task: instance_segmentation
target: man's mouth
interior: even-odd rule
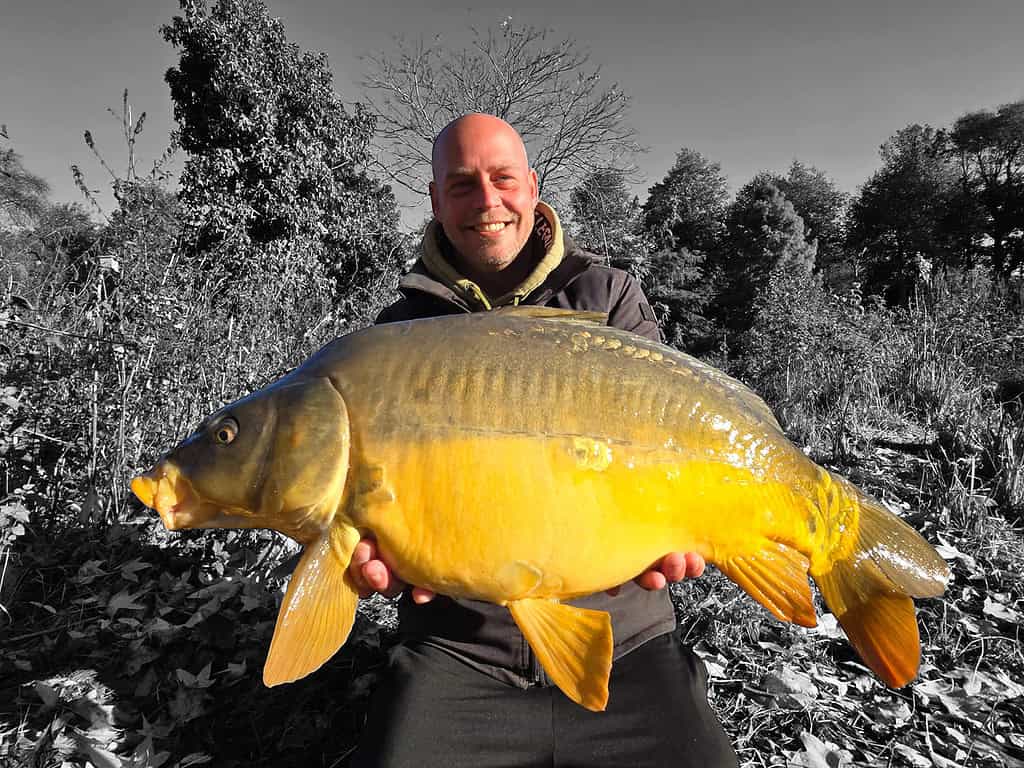
[[[502,232],[506,227],[511,226],[511,222],[487,222],[473,225],[470,228],[477,232],[483,234]]]

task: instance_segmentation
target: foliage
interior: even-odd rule
[[[0,146],[0,224],[18,226],[27,225],[45,206],[49,186],[45,180],[25,169],[19,155],[9,146]],[[0,126],[0,138],[6,142],[9,138],[6,126]]]
[[[714,263],[722,246],[727,199],[726,181],[719,164],[712,162],[694,150],[683,148],[678,152],[673,166],[662,180],[651,187],[642,211],[642,228],[650,249],[643,286],[660,320],[666,341],[676,347],[692,351],[705,351],[713,345],[718,332],[707,316],[711,300],[719,286],[720,274]]]
[[[523,138],[543,192],[549,199],[567,195],[575,184],[596,171],[631,171],[630,157],[638,148],[626,119],[630,99],[614,84],[603,88],[599,69],[589,67],[588,56],[569,38],[554,40],[549,30],[516,26],[509,17],[496,29],[474,30],[470,44],[459,51],[445,46],[440,40],[429,46],[422,39],[412,42],[397,40],[397,51],[369,58],[371,70],[364,83],[379,121],[378,138],[388,158],[386,169],[391,179],[422,195],[430,178],[431,150],[434,138],[448,122],[466,113],[478,112],[496,115],[514,126]]]
[[[150,523],[128,525],[119,530],[78,528],[59,540],[48,539],[37,529],[23,537],[22,550],[34,565],[34,573],[15,573],[9,619],[18,629],[5,637],[5,650],[0,665],[0,712],[6,725],[0,733],[0,765],[91,765],[105,768],[268,765],[301,767],[336,762],[351,747],[365,711],[367,694],[385,660],[379,630],[360,619],[347,647],[315,676],[288,686],[265,689],[259,674],[272,632],[281,581],[260,577],[252,538],[203,548],[196,539],[180,538],[163,548],[144,543]]]
[[[981,212],[977,233],[987,235],[990,245],[979,244],[987,253],[993,269],[1001,276],[1007,277],[1024,264],[1024,100],[1000,106],[996,111],[983,110],[962,115],[945,136],[949,145],[949,150],[959,162],[963,189]]]
[[[271,17],[261,0],[218,0],[209,11],[201,0],[180,0],[183,13],[162,29],[165,39],[181,51],[180,65],[167,73],[179,128],[176,139],[189,155],[179,183],[186,234],[198,254],[213,253],[236,274],[257,267],[270,277],[297,270],[314,283],[326,278],[335,281],[337,294],[347,294],[358,286],[370,301],[380,301],[390,285],[374,285],[382,274],[393,274],[401,263],[400,242],[396,230],[397,212],[391,192],[365,173],[375,120],[359,106],[350,116],[333,89],[325,55],[305,53],[285,38],[282,22]]]
[[[728,196],[726,182],[719,164],[712,162],[694,150],[683,148],[678,152],[673,166],[662,180],[650,188],[648,198],[643,207],[644,227],[657,248],[675,251],[685,250],[707,254],[715,251],[724,232],[724,222]]]
[[[308,753],[294,746],[319,738],[322,754],[334,761],[350,744],[374,664],[381,664],[375,629],[368,629],[357,672],[349,660],[339,661],[335,676],[289,690],[268,693],[251,670],[259,668],[273,624],[278,582],[267,582],[266,573],[287,551],[280,538],[263,533],[227,534],[196,542],[183,536],[165,550],[148,544],[163,539],[157,519],[126,498],[127,480],[212,410],[276,377],[328,340],[369,318],[338,309],[366,305],[363,297],[336,297],[334,280],[311,281],[300,269],[285,270],[272,282],[258,269],[235,275],[229,265],[182,249],[181,209],[161,170],[140,178],[129,161],[127,174],[113,178],[117,208],[98,226],[78,207],[51,206],[40,215],[40,226],[6,241],[16,245],[0,298],[0,488],[0,623],[4,638],[0,764],[197,765],[216,752],[222,765],[269,762],[305,766]],[[320,710],[332,691],[340,692],[330,715]],[[201,591],[224,576],[227,590]],[[251,739],[253,719],[262,723],[258,739]],[[225,752],[223,737],[236,744],[236,753]]]
[[[805,224],[805,238],[817,242],[816,271],[827,276],[834,272],[845,257],[843,220],[848,202],[847,197],[823,171],[794,159],[786,175],[772,174],[758,174],[759,182],[772,184],[783,193]]]
[[[906,304],[915,281],[933,271],[968,268],[978,264],[988,264],[1003,280],[1012,277],[1024,260],[1024,102],[1014,102],[992,111],[984,110],[962,115],[949,130],[936,130],[928,126],[910,125],[898,132],[881,147],[883,167],[868,180],[850,206],[848,247],[859,254],[856,260],[868,293],[883,292],[892,304]]]
[[[969,206],[962,200],[960,178],[956,166],[944,151],[941,135],[929,126],[911,125],[895,134],[880,148],[884,166],[867,181],[851,204],[849,247],[858,252],[857,263],[867,293],[884,292],[890,303],[905,304],[915,283],[933,268],[941,269],[971,265],[967,218],[970,214]]]
[[[868,377],[876,370],[874,354],[893,327],[889,313],[876,306],[866,312],[856,290],[844,295],[834,295],[824,289],[820,281],[790,270],[778,269],[771,273],[764,291],[753,301],[751,326],[743,336],[737,370],[743,380],[758,383],[758,390],[771,404],[784,429],[800,443],[823,446],[840,460],[846,457],[846,440],[854,408],[870,408],[875,416],[887,417],[878,407],[879,399]]]
[[[588,251],[604,255],[610,264],[624,269],[638,278],[642,277],[646,268],[644,262],[647,246],[639,229],[640,206],[635,196],[630,193],[625,176],[621,171],[599,170],[590,174],[572,190],[569,200],[569,210],[564,222],[569,228],[576,243]]]
[[[78,206],[50,206],[38,186],[27,218],[0,221],[0,723],[0,766],[344,765],[362,725],[367,696],[393,636],[363,619],[346,648],[314,676],[270,691],[258,680],[282,587],[288,544],[262,532],[169,535],[125,493],[127,480],[214,408],[275,378],[329,339],[366,322],[390,285],[392,256],[370,244],[391,243],[388,196],[362,169],[366,121],[326,109],[351,129],[348,147],[336,154],[314,123],[277,123],[269,116],[295,105],[277,89],[273,108],[248,73],[273,80],[247,30],[197,21],[244,8],[294,85],[322,60],[299,55],[259,7],[234,0],[205,15],[198,4],[183,5],[197,37],[235,36],[253,45],[224,51],[234,95],[254,99],[251,113],[211,105],[207,136],[245,134],[258,123],[284,144],[291,128],[321,137],[321,150],[350,164],[326,186],[349,194],[322,221],[346,209],[364,233],[320,232],[288,205],[285,237],[270,240],[252,212],[282,189],[290,205],[308,191],[290,175],[318,167],[312,155],[283,148],[281,187],[253,160],[254,197],[217,197],[213,178],[240,189],[242,177],[205,176],[207,200],[226,206],[215,220],[235,227],[215,249],[196,248],[200,213],[170,192],[163,166],[138,174],[133,148],[144,119],[132,120],[125,96],[119,121],[128,146],[127,171],[108,168],[117,206],[97,224]],[[920,679],[902,691],[889,691],[865,673],[827,613],[815,631],[778,624],[718,574],[675,587],[676,612],[708,668],[711,697],[745,765],[996,768],[1024,762],[1024,664],[1018,632],[1024,615],[1024,409],[1000,392],[1006,382],[1024,382],[1024,284],[1006,269],[1014,257],[1009,235],[1002,263],[963,211],[992,223],[980,167],[1010,145],[966,142],[999,112],[960,123],[963,154],[933,151],[938,134],[924,129],[898,134],[858,199],[861,267],[880,268],[873,292],[904,279],[903,300],[892,307],[854,287],[838,296],[809,274],[811,253],[798,196],[824,179],[802,165],[791,186],[747,185],[731,208],[726,241],[725,185],[719,167],[686,150],[640,211],[619,174],[594,175],[572,199],[578,237],[642,279],[673,343],[690,346],[723,263],[748,282],[748,330],[730,338],[731,369],[765,396],[794,441],[900,511],[938,547],[955,574],[946,598],[920,604],[923,657]],[[312,76],[309,98],[327,98],[326,81]]]
[[[717,332],[705,313],[712,299],[712,290],[715,280],[710,278],[706,256],[702,252],[683,249],[676,251],[661,249],[648,254],[646,271],[642,286],[659,320],[665,343],[684,351],[695,353],[708,351],[714,344]]]
[[[712,623],[707,634],[713,685],[716,673],[723,679],[719,708],[735,715],[727,720],[742,758],[759,765],[784,764],[764,757],[763,731],[790,733],[788,752],[796,765],[1018,765],[1024,748],[1020,644],[1006,629],[1021,620],[1024,597],[1019,524],[1024,496],[1024,414],[993,399],[993,378],[1022,369],[1023,314],[1011,293],[980,269],[936,275],[915,289],[917,300],[905,308],[891,308],[853,292],[839,297],[788,271],[775,272],[755,305],[755,321],[742,339],[735,372],[765,396],[790,436],[821,462],[841,464],[841,472],[867,490],[909,512],[914,526],[924,530],[953,568],[954,580],[942,605],[924,604],[919,611],[925,650],[922,677],[903,692],[874,692],[850,678],[817,654],[836,629],[826,624],[803,639],[762,623],[753,630],[763,648],[787,647],[786,661],[737,661],[721,650],[736,645],[735,637],[715,643],[715,632],[730,633]],[[1008,735],[1003,742],[977,730],[994,695],[1007,703],[996,715]],[[812,706],[819,715],[805,733],[796,714]],[[736,679],[761,679],[761,684],[737,689]],[[927,729],[923,739],[910,735]],[[748,713],[737,725],[735,714]]]
[[[835,296],[817,282],[786,271],[775,272],[754,304],[753,324],[741,339],[736,370],[747,380],[756,382],[790,434],[842,461],[857,444],[882,436],[908,436],[906,443],[937,441],[941,432],[950,451],[969,451],[979,460],[991,426],[1002,419],[1000,407],[993,400],[993,382],[1024,367],[1019,342],[1024,336],[1024,317],[1008,292],[978,268],[967,273],[952,272],[936,277],[918,287],[919,300],[906,308],[889,308],[877,301],[864,300],[857,291]],[[929,440],[911,439],[930,434]]]
[[[739,191],[729,210],[727,218],[727,239],[718,257],[723,276],[715,302],[715,313],[734,331],[743,331],[749,324],[751,307],[756,297],[764,292],[772,275],[779,272],[789,272],[800,278],[809,279],[815,263],[816,244],[805,239],[803,221],[779,189],[762,178],[756,177]]]

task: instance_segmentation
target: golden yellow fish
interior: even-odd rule
[[[815,626],[809,573],[864,661],[890,686],[901,687],[916,675],[921,651],[912,597],[939,596],[949,576],[947,565],[919,534],[846,481],[816,465],[787,440],[765,403],[742,384],[695,359],[644,338],[603,325],[604,315],[531,307],[378,326],[342,337],[275,383],[218,411],[131,487],[144,504],[157,508],[167,529],[224,527],[275,528],[306,547],[284,598],[264,671],[267,686],[296,680],[319,668],[346,641],[359,598],[346,572],[356,542],[370,534],[404,580],[446,594],[506,605],[550,677],[569,697],[592,710],[605,709],[612,656],[612,629],[608,614],[558,602],[624,584],[669,551],[697,551],[780,619]]]

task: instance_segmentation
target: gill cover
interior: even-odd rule
[[[342,501],[349,460],[349,420],[344,400],[328,378],[320,377],[284,380],[229,405],[205,420],[200,428],[150,470],[132,481],[132,489],[144,504],[157,508],[167,529],[198,528],[272,528],[308,545],[319,538],[333,518]]]

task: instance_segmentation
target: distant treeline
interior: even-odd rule
[[[964,274],[976,268],[1003,285],[1019,287],[1024,259],[1024,100],[994,110],[966,113],[945,129],[916,124],[900,129],[881,148],[881,166],[851,197],[840,192],[825,172],[795,160],[786,173],[760,172],[730,200],[720,166],[689,147],[679,151],[675,163],[642,204],[629,193],[623,172],[597,172],[582,181],[571,193],[571,209],[577,239],[639,276],[659,306],[670,340],[681,345],[697,345],[746,330],[752,318],[751,303],[775,273],[800,274],[839,294],[857,285],[863,296],[880,296],[889,306],[906,306],[919,288],[935,278]]]

